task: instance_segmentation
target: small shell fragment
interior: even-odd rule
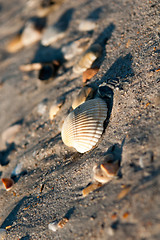
[[[59,228],[63,228],[65,225],[69,220],[65,217],[63,218],[58,222],[58,226]]]
[[[70,113],[65,120],[63,124],[61,133],[63,142],[68,146],[71,147],[75,148],[78,152],[82,153],[86,152],[90,150],[96,145],[100,138],[104,130],[103,125],[103,124],[107,117],[107,105],[102,99],[98,98],[96,99],[92,99],[87,101],[79,106]]]
[[[41,44],[44,46],[48,46],[53,43],[62,38],[65,36],[65,32],[58,28],[59,27],[53,26],[51,26],[47,28],[44,32],[42,37]]]
[[[35,23],[31,21],[28,21],[26,25],[23,32],[22,33],[21,39],[24,47],[27,46],[28,46],[40,40],[42,35],[41,31],[37,29],[36,30]]]
[[[14,184],[14,181],[10,178],[2,178],[1,180],[5,187],[8,192]]]
[[[56,115],[64,103],[64,99],[60,99],[62,100],[56,100],[52,105],[50,108],[49,113],[49,119],[52,120],[53,120]]]
[[[121,191],[118,195],[117,198],[119,200],[123,199],[131,190],[131,186],[129,186],[131,185],[127,186],[123,189]]]
[[[86,86],[82,88],[79,93],[74,99],[72,104],[72,108],[74,109],[83,103],[87,100],[92,99],[95,91],[95,89],[89,86]]]
[[[94,30],[96,26],[96,22],[91,19],[84,19],[86,20],[82,20],[79,25],[78,27],[79,31],[89,31]]]
[[[82,193],[84,197],[88,195],[88,194],[101,187],[102,185],[102,184],[98,182],[95,182],[91,184],[87,187],[82,190]]]
[[[82,80],[84,84],[85,82],[86,84],[87,80],[89,80],[94,76],[96,75],[99,70],[99,68],[88,68],[87,70],[83,72],[83,79]]]
[[[56,224],[58,224],[56,220],[55,222],[51,223],[48,224],[48,229],[54,232],[57,231],[58,227],[58,225]]]
[[[90,39],[88,38],[81,38],[62,47],[62,53],[64,54],[64,58],[67,60],[69,60],[73,58],[75,56],[82,53],[84,51],[85,51],[88,46]]]
[[[103,184],[104,184],[110,181],[116,176],[118,172],[120,167],[119,165],[119,161],[115,161],[114,163],[113,159],[114,161],[114,156],[112,154],[108,154],[106,157],[106,158],[103,163],[99,164],[101,165],[95,166],[93,168],[93,179]]]
[[[6,229],[4,229],[0,228],[0,240],[6,240],[7,236]]]
[[[16,125],[11,126],[4,131],[3,132],[1,136],[2,138],[3,143],[12,143],[14,141],[16,134],[20,131],[21,127],[21,124],[14,124]]]
[[[21,34],[18,34],[12,38],[8,44],[7,43],[6,50],[10,53],[14,53],[18,51],[22,48],[23,48],[23,43],[21,38]]]
[[[22,65],[19,67],[21,71],[28,72],[28,71],[39,70],[42,68],[42,64],[40,63],[32,63],[30,64]]]
[[[73,68],[73,72],[76,73],[83,73],[86,69],[91,68],[92,65],[94,61],[102,55],[102,48],[100,44],[93,44],[83,55],[78,62]]]

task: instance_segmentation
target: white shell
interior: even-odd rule
[[[97,44],[93,44],[83,55],[78,62],[73,68],[73,72],[76,73],[83,73],[86,69],[90,68],[95,60],[100,57],[102,53],[102,49],[101,45]]]
[[[78,27],[79,31],[90,31],[94,29],[95,29],[96,25],[96,22],[90,19],[84,19],[86,20],[82,20],[79,25]]]
[[[57,41],[59,39],[63,38],[65,34],[65,31],[62,30],[56,26],[49,26],[44,32],[42,37],[41,44],[44,46],[48,46],[53,43]]]
[[[79,106],[70,113],[65,120],[63,124],[61,133],[63,142],[68,146],[70,147],[74,147],[78,152],[83,153],[92,149],[97,143],[103,132],[103,124],[107,116],[107,106],[105,102],[101,99],[100,98],[96,98],[96,99],[89,100]]]

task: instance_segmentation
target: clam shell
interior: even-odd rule
[[[96,99],[89,100],[82,104],[69,114],[65,120],[63,124],[61,133],[63,142],[68,146],[71,147],[75,148],[78,152],[83,153],[88,151],[92,149],[97,143],[103,132],[103,124],[107,116],[107,105],[102,99],[98,98]]]
[[[72,108],[74,109],[76,108],[87,100],[92,99],[95,91],[95,89],[93,89],[93,88],[89,86],[84,86],[86,87],[83,87],[79,93],[74,99],[72,104]]]

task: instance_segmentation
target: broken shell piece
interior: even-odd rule
[[[39,70],[42,68],[42,63],[32,63],[30,64],[22,65],[19,67],[21,71],[28,72],[28,71]]]
[[[49,27],[44,31],[43,36],[41,42],[42,45],[44,46],[48,46],[52,43],[53,43],[62,38],[65,36],[65,31],[61,30],[63,29],[58,28],[58,26],[51,26]]]
[[[23,32],[22,33],[21,39],[24,47],[27,46],[28,46],[40,40],[42,35],[41,31],[37,29],[36,30],[35,23],[31,21],[28,21],[26,25]]]
[[[79,106],[70,113],[65,120],[63,124],[61,133],[63,142],[64,142],[67,146],[75,148],[78,152],[83,153],[92,149],[98,142],[104,130],[103,125],[103,124],[107,117],[107,111],[108,111],[106,103],[102,100],[102,99],[98,98],[96,99],[92,99],[87,101]]]
[[[21,38],[21,34],[17,34],[16,36],[12,38],[8,44],[7,43],[6,50],[10,53],[14,53],[18,51],[22,48],[23,48],[23,43]]]
[[[96,26],[96,22],[91,19],[84,19],[86,20],[82,20],[79,25],[78,27],[79,31],[89,31],[94,30]]]
[[[5,130],[2,134],[2,139],[3,143],[12,143],[14,141],[16,134],[20,131],[21,125],[22,124],[16,124],[12,126],[11,126]]]
[[[121,191],[118,195],[117,198],[119,200],[123,199],[131,190],[131,186],[129,185],[127,186],[123,189]]]
[[[102,55],[102,48],[100,44],[93,44],[83,55],[76,65],[73,68],[73,72],[76,73],[81,73],[85,71],[87,69],[91,67],[94,61]]]
[[[96,182],[95,182],[91,184],[87,187],[82,190],[82,193],[84,197],[88,195],[88,194],[101,187],[102,185],[102,183]]]
[[[7,235],[6,230],[7,229],[4,229],[0,228],[0,240],[6,240]]]
[[[88,79],[89,81],[95,74],[96,76],[96,74],[99,70],[99,68],[88,68],[87,70],[83,72],[83,80],[82,78],[83,83],[86,83]]]
[[[120,166],[119,165],[119,161],[115,161],[114,163],[113,159],[114,161],[114,156],[112,154],[108,154],[105,161],[101,164],[97,166],[94,166],[93,169],[93,179],[103,184],[104,184],[110,181],[116,176],[117,176],[117,174],[119,170]]]
[[[20,163],[18,164],[17,164],[13,171],[12,170],[11,177],[16,177],[20,175],[23,171],[23,165],[24,164]]]
[[[55,222],[51,223],[48,224],[48,229],[54,232],[57,231],[58,227],[58,225],[56,224],[58,224],[56,220]]]
[[[90,39],[91,38],[86,37],[88,38],[82,38],[68,44],[62,47],[62,52],[63,54],[65,59],[68,60],[72,59],[75,56],[82,53],[84,51],[85,51],[88,46]]]
[[[72,104],[72,108],[74,109],[83,103],[87,100],[92,99],[94,95],[95,89],[89,86],[86,86],[82,88],[79,93],[74,99]]]
[[[14,185],[14,181],[10,178],[2,178],[1,180],[5,187],[8,192],[12,187]]]
[[[64,99],[60,99],[62,100],[56,100],[52,105],[50,108],[49,113],[49,119],[52,120],[53,120],[56,115],[64,103]]]
[[[69,220],[65,217],[63,218],[58,222],[58,226],[59,228],[63,228],[65,225]]]

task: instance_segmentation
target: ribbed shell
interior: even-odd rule
[[[63,142],[68,146],[70,147],[74,147],[78,152],[83,153],[92,149],[93,146],[95,146],[101,136],[103,132],[103,124],[107,116],[107,105],[102,99],[98,98],[96,99],[89,100],[79,106],[70,113],[65,120],[62,127],[62,131],[61,133]]]

